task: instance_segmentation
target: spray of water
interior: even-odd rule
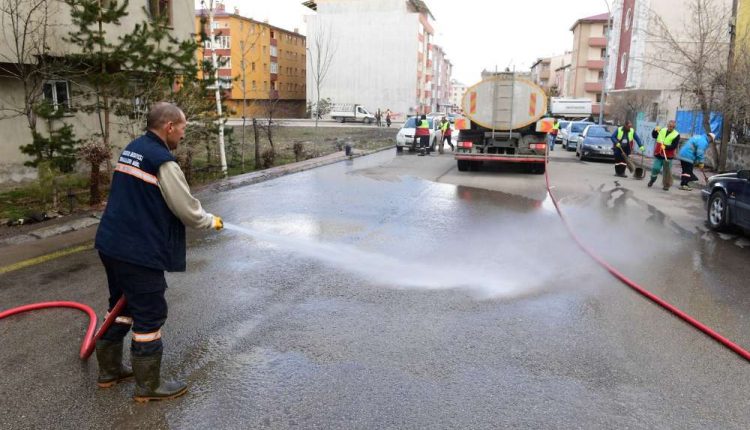
[[[314,241],[307,238],[279,235],[271,232],[225,223],[225,229],[247,235],[258,241],[264,242],[305,257],[315,259],[336,269],[344,270],[362,277],[370,283],[392,287],[427,289],[466,289],[484,296],[499,297],[516,296],[530,291],[530,279],[509,281],[495,272],[479,267],[473,267],[463,264],[459,266],[433,266],[417,261],[410,261],[363,250],[348,244]]]

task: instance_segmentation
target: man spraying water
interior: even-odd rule
[[[175,149],[184,136],[187,123],[184,113],[172,103],[159,102],[153,106],[147,115],[147,132],[130,143],[121,154],[116,165],[107,206],[98,229],[95,243],[106,272],[109,290],[109,312],[123,294],[127,302],[124,310],[96,344],[96,354],[99,365],[98,385],[103,388],[110,387],[125,378],[135,375],[136,383],[134,399],[141,402],[175,398],[187,392],[187,384],[177,381],[161,381],[160,374],[162,354],[161,328],[167,317],[167,304],[165,298],[166,282],[163,271],[185,271],[186,265],[185,225],[195,228],[222,230],[223,220],[205,211],[199,201],[192,196],[182,171],[170,151]],[[131,348],[132,370],[122,365],[123,339],[132,327],[133,333]]]

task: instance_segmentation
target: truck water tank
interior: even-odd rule
[[[521,129],[534,123],[542,117],[547,111],[547,96],[543,89],[527,79],[515,76],[510,73],[493,76],[483,80],[467,89],[464,95],[462,105],[464,113],[472,122],[484,128],[498,130]]]

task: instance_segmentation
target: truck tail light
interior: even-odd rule
[[[533,150],[545,150],[546,148],[546,143],[532,143],[528,146]]]
[[[470,141],[459,141],[457,145],[458,145],[459,148],[471,148],[473,147],[473,143]]]

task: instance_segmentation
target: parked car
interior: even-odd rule
[[[588,125],[593,125],[593,122],[581,121],[569,122],[566,128],[566,132],[562,140],[562,144],[564,149],[571,151],[576,149],[579,138],[579,136],[584,130]]]
[[[580,135],[576,148],[576,154],[581,161],[588,159],[595,159],[614,160],[614,154],[612,146],[611,136],[616,129],[616,126],[606,125],[588,125]]]
[[[559,121],[559,129],[555,140],[555,144],[562,143],[565,133],[567,126],[570,122],[571,121]]]
[[[402,153],[405,147],[412,153],[415,149],[413,146],[414,140],[414,134],[416,130],[416,124],[420,117],[409,117],[396,135],[396,147],[397,153]],[[437,140],[439,137],[439,118],[435,117],[428,117],[427,120],[429,124],[430,132],[430,148],[434,151],[437,146]]]
[[[709,179],[706,187],[702,191],[702,197],[706,204],[708,225],[712,230],[719,231],[725,230],[731,226],[741,227],[746,231],[750,231],[750,170],[742,170],[735,173],[722,174],[713,176]]]

